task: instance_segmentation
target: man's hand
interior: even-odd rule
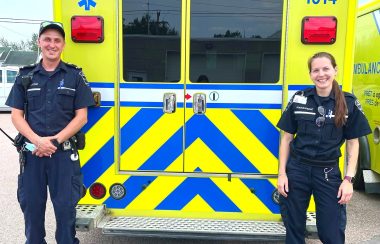
[[[48,137],[40,137],[36,145],[36,150],[32,153],[39,157],[49,156],[49,157],[56,152],[57,148],[58,147],[55,147],[51,141],[51,140],[56,138],[50,136]]]

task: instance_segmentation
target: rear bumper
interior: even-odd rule
[[[84,205],[77,205],[77,214],[76,227],[78,231],[89,231],[96,228],[101,228],[104,235],[134,236],[149,237],[172,238],[206,239],[231,240],[255,240],[278,241],[284,240],[286,233],[283,222],[238,220],[197,219],[181,218],[143,217],[125,217],[120,216],[116,217],[107,215],[107,211],[104,206]],[[315,214],[309,212],[308,216],[306,229],[308,238],[312,238],[316,237]]]

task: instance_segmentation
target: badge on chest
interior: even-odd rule
[[[295,95],[293,99],[293,102],[295,103],[304,104],[304,106],[307,102],[307,97],[299,95]]]

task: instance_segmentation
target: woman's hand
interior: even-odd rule
[[[337,202],[340,204],[346,204],[351,200],[353,193],[353,184],[346,180],[343,180],[343,181],[340,186],[338,192],[338,196],[336,197],[341,199]]]
[[[278,176],[277,187],[278,191],[282,196],[287,197],[287,193],[289,192],[288,185],[288,179],[286,174],[279,174]]]

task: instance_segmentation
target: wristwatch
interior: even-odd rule
[[[52,144],[56,147],[58,148],[60,146],[59,142],[55,139],[51,140]]]
[[[353,183],[355,181],[355,177],[347,176],[347,174],[344,178],[345,181],[346,179],[349,183]]]

